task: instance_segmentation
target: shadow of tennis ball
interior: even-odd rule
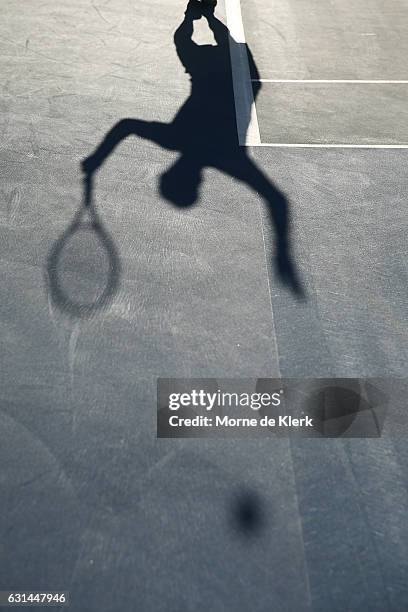
[[[245,490],[241,490],[234,498],[232,505],[232,517],[234,528],[245,536],[257,535],[262,529],[265,523],[265,515],[262,502],[258,494],[253,491]]]
[[[362,399],[359,393],[353,389],[337,386],[329,386],[311,395],[308,399],[306,413],[313,419],[313,428],[325,437],[338,437],[345,433],[350,427],[358,414],[362,409],[368,408],[367,404]]]

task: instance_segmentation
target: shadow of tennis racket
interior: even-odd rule
[[[47,260],[47,282],[52,300],[59,309],[75,317],[86,318],[109,306],[118,290],[121,267],[118,251],[112,239],[98,216],[93,200],[93,177],[90,173],[84,177],[84,192],[82,205],[76,214],[72,222],[52,247]]]

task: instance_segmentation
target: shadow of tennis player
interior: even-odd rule
[[[160,176],[160,192],[167,200],[179,207],[191,206],[196,202],[204,168],[212,167],[243,182],[262,195],[267,205],[276,233],[275,265],[280,279],[299,296],[303,293],[290,253],[289,236],[288,204],[284,196],[268,179],[249,157],[246,148],[239,145],[234,110],[234,98],[229,55],[229,31],[214,15],[211,9],[206,9],[196,0],[190,0],[182,23],[175,32],[174,41],[179,59],[191,77],[191,94],[171,123],[150,122],[137,119],[122,119],[107,134],[94,153],[82,161],[82,170],[90,176],[99,168],[117,145],[131,134],[152,141],[166,149],[180,152],[180,156],[174,164]],[[204,15],[214,35],[217,45],[197,45],[192,39],[194,21]],[[247,48],[252,75],[256,77],[257,71],[251,53]],[[254,86],[254,96],[259,92],[260,82]],[[231,45],[239,44],[231,39]]]

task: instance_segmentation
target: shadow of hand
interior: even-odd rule
[[[188,18],[192,20],[198,20],[202,17],[203,11],[203,7],[200,1],[198,0],[189,0],[188,4],[186,8],[185,15]]]

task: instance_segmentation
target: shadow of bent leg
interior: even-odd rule
[[[275,231],[276,243],[274,258],[275,267],[281,282],[285,285],[299,298],[305,298],[305,292],[292,257],[290,245],[289,203],[285,197],[245,153],[238,152],[235,156],[227,157],[218,165],[219,169],[246,184],[253,190],[262,196],[266,204]]]

